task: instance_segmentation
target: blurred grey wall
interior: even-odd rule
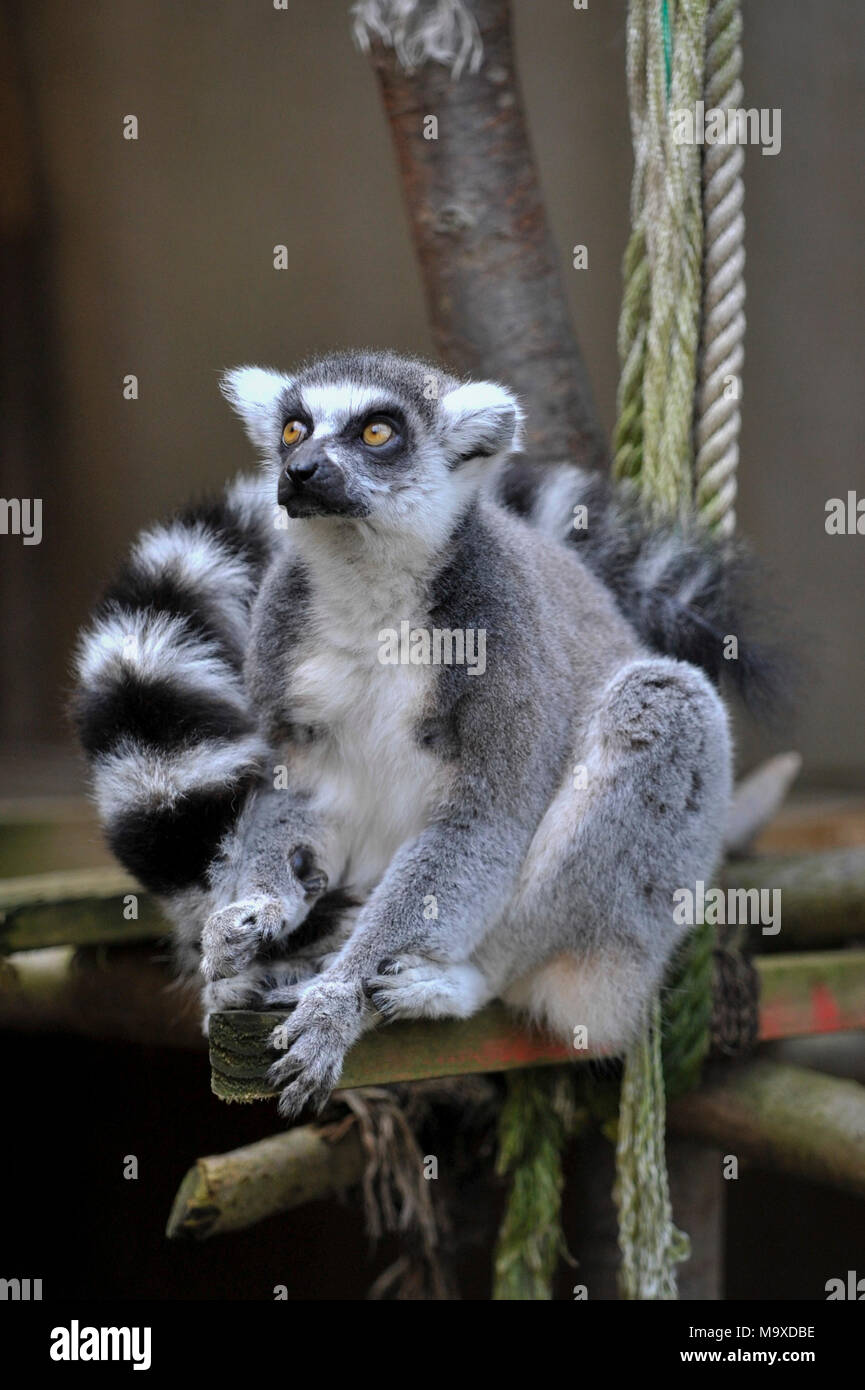
[[[42,462],[45,538],[20,559],[38,617],[28,638],[30,661],[4,641],[4,664],[28,666],[19,721],[36,734],[62,737],[61,698],[74,631],[134,531],[197,490],[215,486],[251,460],[244,438],[215,389],[218,369],[243,360],[287,366],[306,354],[334,345],[365,344],[430,351],[423,306],[387,130],[370,68],[353,46],[344,0],[293,0],[285,12],[265,0],[91,0],[73,7],[61,0],[12,3],[32,145],[44,190],[45,298],[54,360],[43,386],[51,407],[51,447]],[[863,576],[865,536],[826,536],[825,499],[865,488],[863,356],[865,277],[860,239],[865,199],[865,7],[845,0],[745,0],[746,104],[782,110],[782,149],[776,158],[747,153],[748,315],[740,523],[781,576],[783,595],[803,625],[811,668],[797,742],[812,780],[861,783],[865,769]],[[593,0],[579,13],[565,0],[514,0],[517,37],[529,117],[570,302],[605,424],[612,427],[617,369],[615,338],[631,166],[624,72],[625,0]],[[777,734],[749,735],[743,757],[780,746]],[[291,269],[274,271],[271,251],[277,242],[288,246]],[[124,401],[121,381],[130,372],[140,379],[140,400]],[[589,270],[572,270],[570,247],[588,245]],[[140,120],[139,140],[122,139],[122,119],[132,113]]]

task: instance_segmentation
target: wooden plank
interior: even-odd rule
[[[0,974],[0,1026],[28,1030],[61,1029],[97,1037],[123,1037],[152,1044],[201,1046],[195,985],[168,988],[172,976],[148,946],[138,944],[77,951],[65,946],[13,955]],[[500,1004],[464,1022],[395,1024],[365,1038],[350,1056],[344,1084],[501,1070],[522,1066],[550,1064],[579,1056],[558,1044],[522,1029]],[[865,950],[758,958],[763,987],[761,1035],[765,1040],[865,1027]],[[219,1095],[225,1088],[230,1098],[255,1099],[259,1093],[244,1094],[266,1065],[264,1046],[270,1029],[283,1017],[279,1014],[232,1013],[218,1016],[214,1022],[215,1086]]]
[[[415,1021],[396,1023],[367,1034],[348,1056],[339,1088],[464,1074],[503,1071],[522,1067],[560,1063],[575,1055],[559,1043],[519,1027],[502,1004],[494,1004],[467,1020]],[[277,1054],[267,1051],[267,1037],[287,1017],[284,1012],[235,1011],[220,1012],[211,1018],[210,1043],[213,1091],[224,1100],[252,1101],[276,1094],[265,1082],[265,1072]]]
[[[349,1055],[339,1088],[478,1072],[502,1071],[521,1067],[585,1060],[594,1054],[576,1051],[520,1026],[502,1004],[494,1004],[468,1020],[396,1023],[366,1035]],[[865,949],[756,958],[762,986],[761,1038],[768,1039],[865,1027]],[[266,1048],[269,1035],[287,1015],[276,1012],[224,1011],[211,1019],[210,1042],[213,1092],[224,1100],[247,1102],[276,1094],[266,1081],[266,1070],[277,1055]]]
[[[826,849],[865,846],[865,801],[859,792],[812,792],[794,794],[760,835],[755,847],[758,853],[785,853],[810,852]]]
[[[865,949],[841,950],[755,958],[761,979],[761,1040],[771,1040],[810,1034],[826,1034],[865,1027]]]

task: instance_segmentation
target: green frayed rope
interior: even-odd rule
[[[661,1035],[661,1047],[666,1098],[670,1100],[694,1088],[699,1082],[703,1064],[709,1051],[712,1013],[712,992],[714,969],[715,928],[707,923],[694,928],[683,943],[669,970],[664,984]]]
[[[570,1069],[546,1068],[513,1071],[507,1075],[508,1092],[499,1120],[499,1149],[497,1170],[500,1175],[512,1174],[512,1182],[498,1236],[494,1265],[493,1301],[551,1300],[552,1282],[559,1259],[568,1256],[560,1218],[563,1183],[562,1155],[568,1138],[584,1123],[586,1113],[575,1109]]]
[[[620,1295],[627,1300],[674,1300],[677,1296],[675,1265],[690,1256],[689,1238],[673,1225],[665,1155],[665,1109],[664,1080],[661,1056],[661,1014],[659,1001],[655,998],[647,1028],[626,1059],[621,1091],[616,1152],[617,1173],[614,1194],[619,1213],[619,1236],[622,1258],[619,1276]]]
[[[703,91],[707,0],[678,0],[670,19],[671,40],[665,44],[664,18],[668,11],[662,0],[631,0],[628,17],[627,72],[635,163],[631,202],[632,233],[625,260],[625,282],[619,332],[621,368],[614,450],[614,475],[637,480],[645,504],[656,512],[684,517],[691,513],[693,494],[693,420],[702,291],[703,224],[699,145],[676,142],[668,108],[693,110]],[[671,47],[671,70],[668,89],[666,66]]]

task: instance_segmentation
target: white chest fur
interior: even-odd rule
[[[440,760],[418,742],[417,727],[429,705],[435,669],[427,666],[382,663],[380,633],[410,616],[421,625],[416,592],[398,591],[385,583],[363,584],[359,577],[353,588],[335,593],[322,586],[314,590],[309,627],[291,671],[288,695],[289,715],[298,733],[286,751],[292,783],[308,793],[316,807],[336,831],[339,882],[366,893],[378,882],[399,847],[419,834],[444,789],[448,775]]]

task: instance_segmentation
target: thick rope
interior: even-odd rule
[[[617,420],[614,436],[613,472],[618,478],[638,480],[642,471],[643,453],[643,381],[645,369],[646,338],[651,309],[650,274],[644,226],[645,180],[648,155],[644,74],[646,62],[646,15],[643,5],[633,5],[629,10],[626,67],[634,163],[630,208],[632,229],[624,259],[623,274],[624,285],[618,332],[620,375],[617,399]]]
[[[696,462],[695,467],[697,508],[705,524],[723,536],[731,535],[735,526],[736,471],[738,463],[741,416],[739,395],[744,356],[745,314],[743,180],[744,150],[738,143],[707,145],[703,155],[704,243],[703,310],[695,432]],[[742,26],[739,0],[710,0],[707,22],[706,108],[741,109],[743,99],[741,30]]]

